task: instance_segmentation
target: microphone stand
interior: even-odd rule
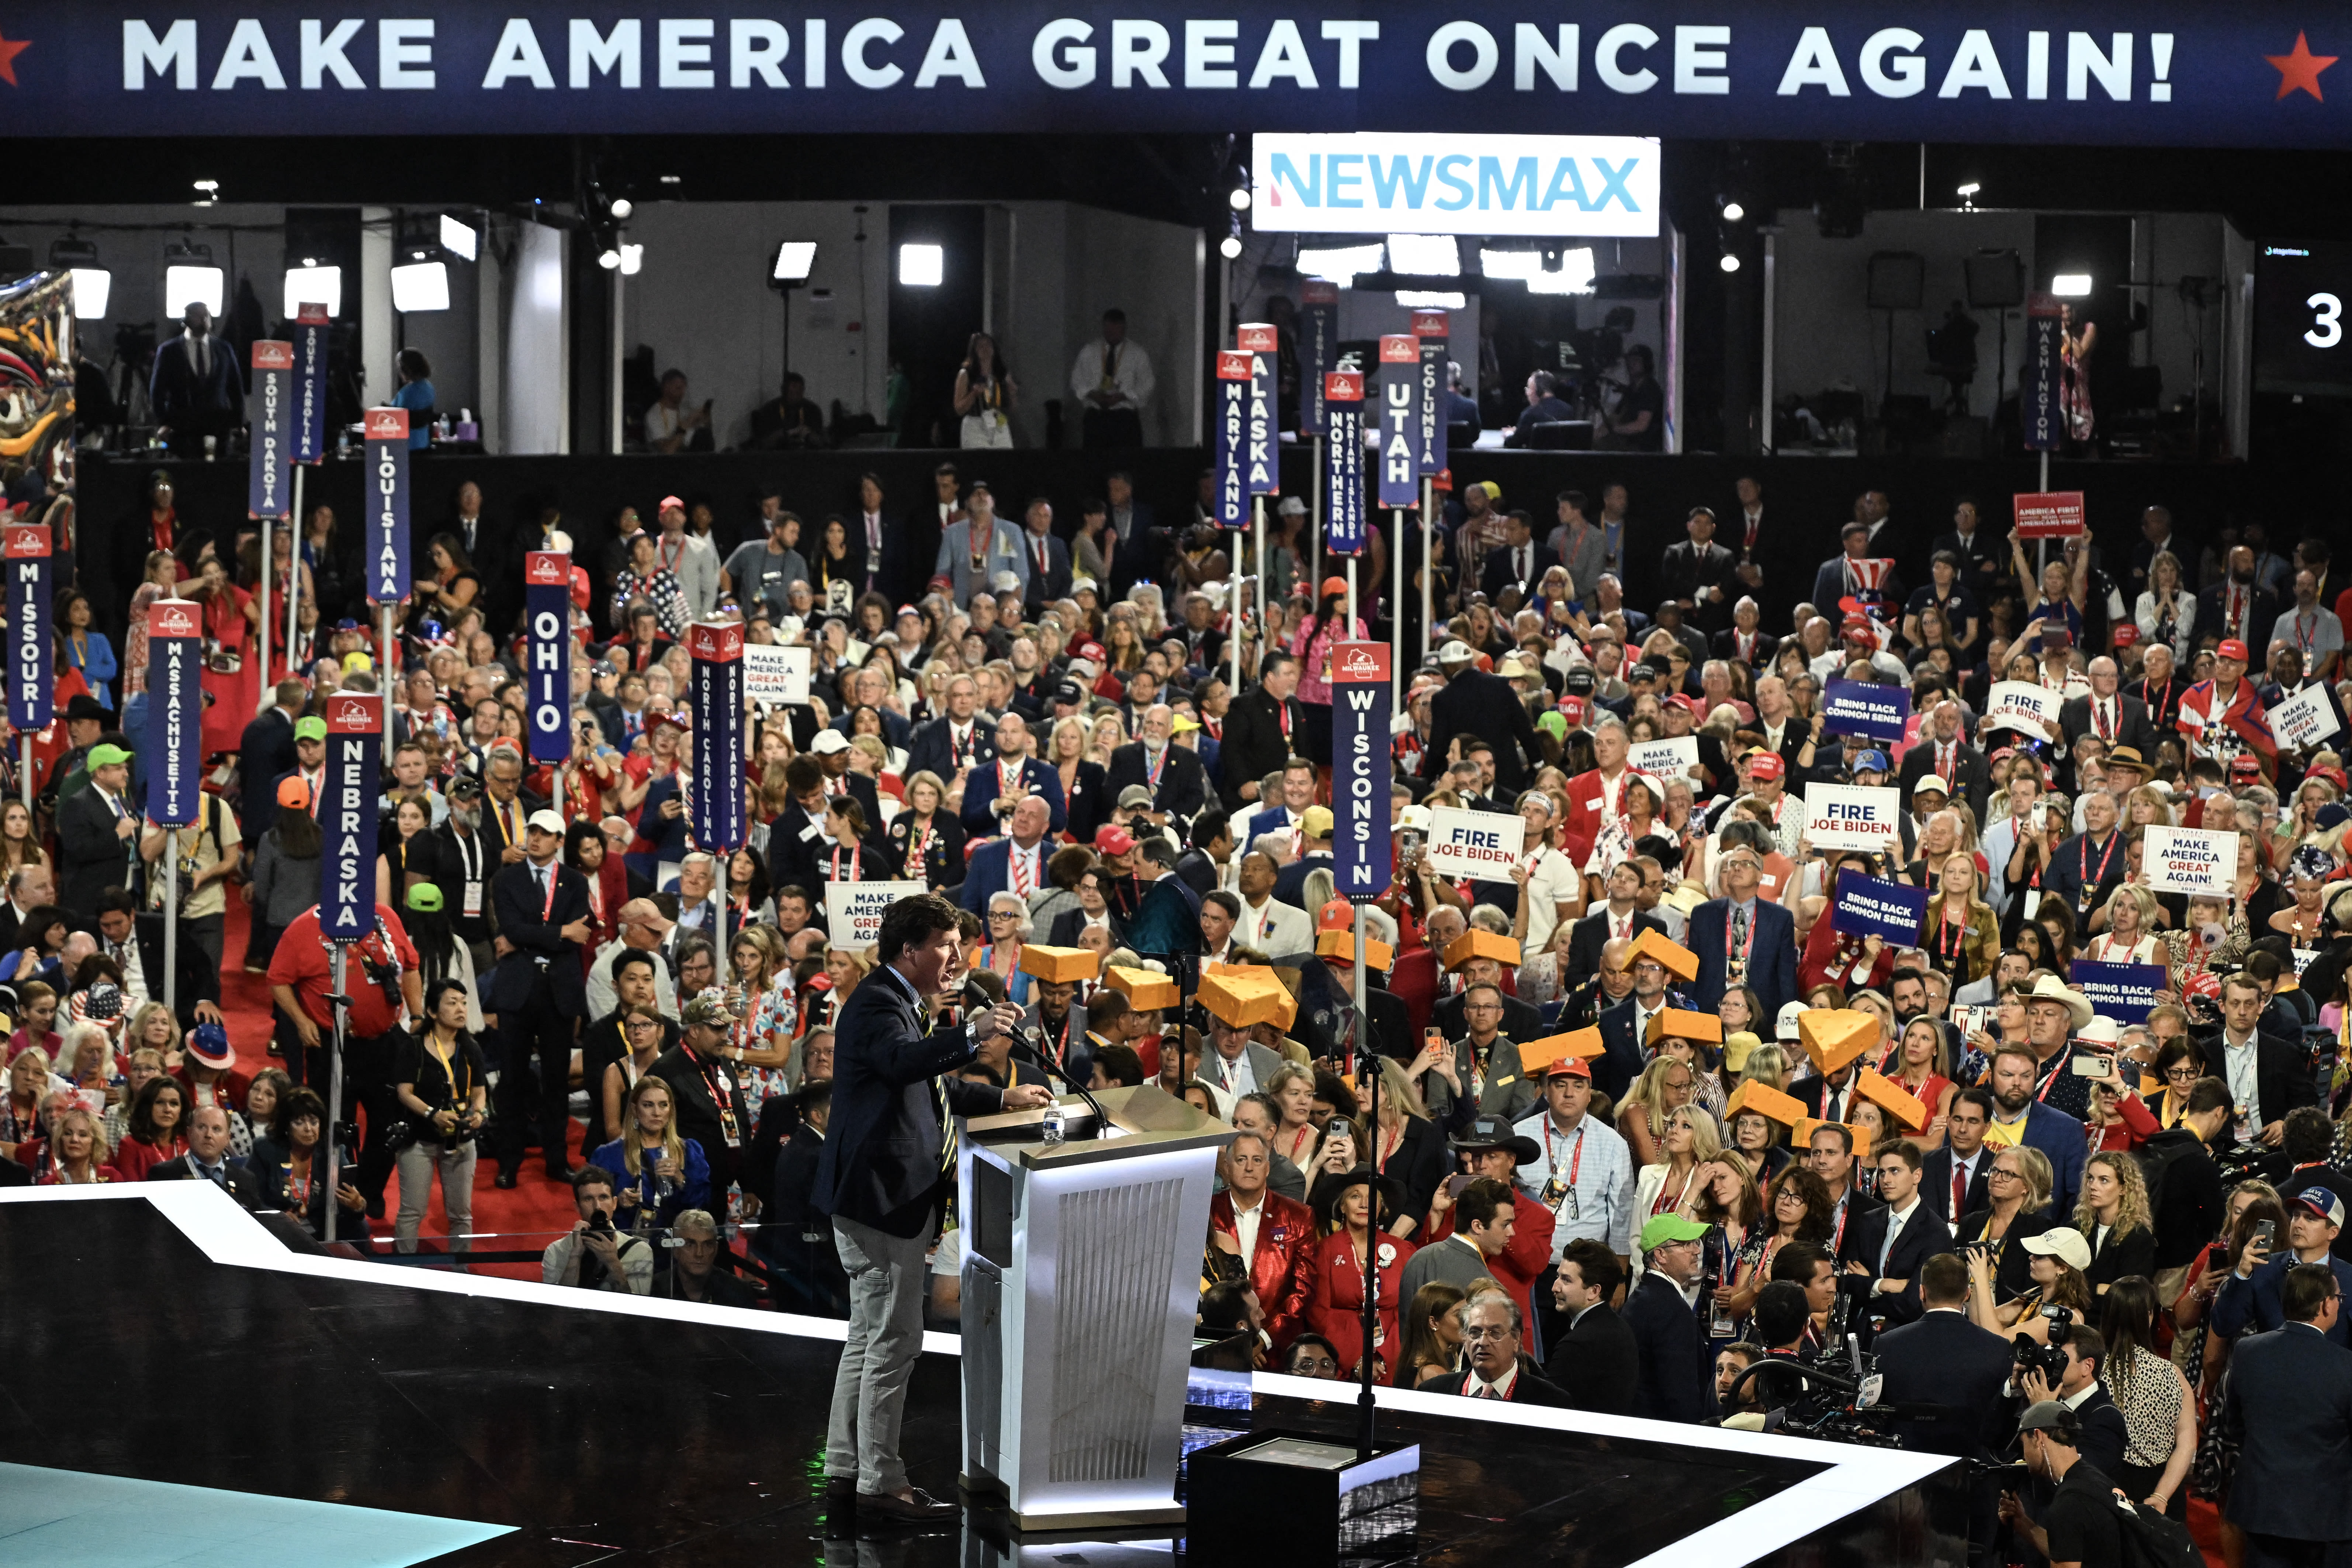
[[[1089,1089],[1070,1077],[1060,1068],[1055,1065],[1039,1047],[1042,1032],[1033,1027],[1024,1033],[1012,1037],[1011,1054],[1018,1059],[1024,1060],[1062,1081],[1085,1102],[1096,1118],[1096,1138],[1103,1137],[1110,1123],[1107,1114]]]

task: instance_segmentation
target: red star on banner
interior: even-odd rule
[[[0,35],[0,80],[13,87],[18,85],[14,64],[16,56],[29,46],[29,40],[11,41]]]
[[[2292,54],[2264,58],[2279,71],[2282,79],[2276,98],[2283,100],[2295,90],[2306,91],[2316,100],[2324,100],[2319,80],[2320,75],[2336,62],[2338,57],[2315,55],[2310,52],[2305,34],[2299,30]]]

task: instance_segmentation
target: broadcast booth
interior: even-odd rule
[[[1996,535],[2033,515],[2127,555],[2144,508],[2168,506],[2191,538],[2265,517],[2337,532],[2352,394],[2347,31],[2266,11],[2077,0],[2006,11],[1841,0],[1804,13],[1734,5],[1274,9],[758,7],[701,16],[476,3],[401,16],[97,0],[0,18],[0,120],[19,179],[0,201],[0,461],[16,626],[71,577],[111,633],[145,569],[158,496],[222,542],[339,520],[315,548],[392,623],[418,557],[472,486],[509,556],[478,563],[499,619],[562,622],[577,571],[604,605],[623,523],[671,495],[709,511],[721,554],[758,534],[763,500],[823,526],[877,506],[919,596],[940,552],[940,483],[1050,501],[1058,534],[1118,485],[1166,527],[1211,524],[1238,558],[1288,497],[1371,630],[1340,680],[1360,689],[1339,782],[1385,801],[1391,695],[1425,660],[1429,538],[1482,480],[1550,528],[1556,494],[1627,492],[1626,600],[1656,602],[1660,554],[1691,509],[1765,498],[1752,547],[1768,616],[1801,600],[1863,492],[1892,498],[1891,557],[1913,582],[1958,503],[1974,500]],[[202,1184],[0,1191],[0,1271],[24,1306],[20,1436],[0,1458],[369,1511],[400,1562],[584,1562],[593,1548],[829,1562],[810,1503],[843,1326],[835,1318],[562,1291],[514,1258],[455,1271],[267,1229]],[[890,1549],[905,1563],[1171,1561],[1202,1510],[1186,1456],[1245,1496],[1277,1465],[1310,1497],[1296,1553],[1733,1564],[1848,1554],[1907,1568],[1968,1558],[1969,1465],[1899,1447],[1858,1335],[1765,1433],[1162,1363],[1139,1374],[1102,1324],[1164,1339],[1192,1319],[1191,1233],[1217,1129],[1140,1100],[1082,1119],[1091,1148],[1012,1124],[969,1127],[962,1181],[989,1227],[961,1278],[998,1312],[973,1397],[959,1334],[930,1331],[908,1403],[908,1456],[1012,1500]],[[257,1380],[327,1429],[247,1449],[161,1429],[129,1447],[84,1381],[93,1343],[125,1377],[236,1412]],[[698,694],[806,704],[809,678],[708,621],[690,638]],[[1106,1204],[1162,1164],[1182,1257],[1145,1256]],[[532,664],[533,756],[562,752],[570,666]],[[379,703],[338,724],[353,798],[374,795]],[[743,841],[742,802],[696,798],[697,825]],[[303,628],[297,602],[261,647],[265,684]],[[959,400],[961,368],[1001,364],[1003,393]],[[838,918],[876,921],[890,899],[863,883]],[[1126,1244],[1077,1261],[1045,1248],[1108,1236]]]

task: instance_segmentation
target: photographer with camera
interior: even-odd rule
[[[2024,1465],[2034,1476],[2049,1479],[2056,1488],[2036,1521],[2015,1492],[2003,1493],[1999,1514],[2054,1568],[2120,1568],[2124,1562],[2124,1526],[2116,1510],[2111,1479],[2084,1455],[2084,1433],[2075,1414],[2055,1401],[2043,1400],[2029,1407],[2020,1420],[2020,1439]]]
[[[542,1257],[542,1283],[638,1295],[649,1295],[654,1265],[654,1249],[645,1239],[616,1227],[613,1220],[617,1205],[614,1178],[604,1168],[591,1164],[579,1169],[571,1179],[579,1217],[572,1228],[547,1247]]]
[[[2126,1421],[2097,1376],[2106,1353],[2103,1336],[2070,1309],[2053,1307],[2045,1319],[2051,1342],[2045,1345],[2023,1336],[2013,1341],[2011,1389],[2029,1405],[2055,1400],[2076,1417],[2080,1430],[2077,1450],[2110,1480],[2122,1476],[2130,1437]]]
[[[447,1250],[457,1254],[470,1250],[473,1183],[478,1153],[477,1139],[487,1121],[488,1082],[486,1059],[467,1025],[468,997],[464,984],[447,978],[434,984],[425,1003],[425,1025],[398,1053],[394,1092],[408,1121],[393,1133],[400,1199],[394,1223],[395,1247],[401,1253],[413,1253],[436,1170],[440,1176]]]

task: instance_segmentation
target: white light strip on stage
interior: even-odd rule
[[[1580,1412],[1567,1412],[1380,1386],[1375,1394],[1381,1407],[1466,1421],[1486,1421],[1828,1465],[1829,1468],[1632,1563],[1626,1568],[1734,1568],[1771,1553],[1953,1463],[1944,1457]],[[347,1282],[467,1295],[529,1305],[655,1318],[839,1342],[846,1337],[845,1322],[801,1315],[666,1300],[438,1269],[291,1252],[210,1181],[0,1189],[0,1204],[145,1199],[215,1264]],[[1252,1382],[1257,1393],[1328,1403],[1332,1397],[1330,1382],[1259,1372]],[[960,1356],[961,1336],[926,1331],[925,1352]]]

